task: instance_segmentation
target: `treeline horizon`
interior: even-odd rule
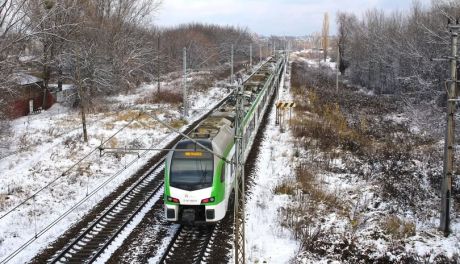
[[[187,48],[187,64],[189,69],[207,69],[218,66],[229,68],[231,46],[234,46],[234,63],[249,61],[249,46],[253,43],[253,60],[256,61],[262,53],[266,57],[271,50],[273,41],[281,41],[273,37],[263,43],[259,37],[245,28],[228,25],[224,26],[196,22],[169,27],[159,27],[149,23],[153,12],[157,12],[162,1],[126,0],[7,0],[0,5],[0,119],[7,119],[9,103],[17,94],[17,72],[29,72],[42,79],[47,90],[50,83],[72,83],[77,87],[79,101],[90,105],[93,98],[130,90],[145,82],[156,80],[158,74],[164,74],[182,69],[183,47]]]
[[[447,26],[449,17],[456,19],[460,18],[460,2],[453,0],[435,1],[428,7],[423,7],[421,3],[417,1],[413,2],[410,11],[406,13],[398,11],[387,13],[381,10],[375,9],[369,10],[360,18],[350,13],[338,13],[337,18],[338,43],[341,57],[339,68],[341,73],[356,84],[361,85],[373,90],[377,93],[387,93],[413,96],[415,100],[429,101],[445,95],[444,81],[449,79],[449,61],[435,60],[451,55],[450,34]]]

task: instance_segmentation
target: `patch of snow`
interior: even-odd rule
[[[275,108],[273,108],[269,117],[264,139],[260,147],[260,153],[256,163],[256,167],[254,175],[254,185],[250,189],[251,194],[247,199],[246,210],[247,216],[246,229],[245,227],[247,240],[246,245],[247,258],[250,263],[288,263],[290,259],[294,257],[298,248],[298,243],[294,240],[290,231],[280,225],[279,212],[289,201],[289,197],[285,195],[276,195],[273,190],[281,181],[294,177],[293,167],[291,163],[294,147],[288,132],[281,133],[278,126],[275,125]],[[280,88],[283,94],[279,96],[281,100],[290,100],[289,94],[286,89]]]
[[[157,86],[145,84],[128,96],[124,95],[112,98],[113,108],[117,111],[91,114],[87,114],[87,125],[89,140],[87,144],[82,142],[80,112],[55,103],[51,108],[36,115],[17,118],[11,122],[13,135],[9,152],[13,154],[0,160],[0,218],[0,261],[5,258],[24,243],[37,234],[79,201],[86,198],[86,194],[96,189],[103,182],[112,179],[108,184],[36,240],[13,259],[10,263],[25,263],[75,223],[99,202],[139,169],[157,152],[153,151],[139,152],[140,158],[136,155],[118,155],[108,154],[100,155],[99,151],[94,151],[100,144],[126,125],[129,121],[137,116],[139,106],[136,102],[137,98],[152,95]],[[103,146],[108,147],[161,148],[173,139],[176,135],[149,117],[143,116],[124,129]],[[188,123],[194,122],[209,108],[217,103],[227,95],[226,89],[214,86],[209,91],[191,95],[191,108],[195,109],[187,119]],[[180,118],[178,106],[145,104],[141,106],[152,110],[148,112],[167,122],[172,122]],[[8,211],[42,188],[44,190],[8,215],[4,216]],[[80,159],[84,161],[77,166],[71,167]],[[45,188],[53,179],[58,179],[48,187]],[[177,129],[184,130],[187,125]]]
[[[14,78],[16,83],[20,85],[25,85],[32,84],[43,81],[43,80],[37,77],[24,73],[20,72],[15,74]]]

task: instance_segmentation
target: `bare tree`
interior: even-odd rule
[[[343,65],[339,65],[342,72],[348,67],[347,75],[354,83],[362,85],[381,93],[411,94],[414,101],[429,100],[442,94],[443,81],[447,78],[444,63],[431,60],[448,54],[448,34],[446,26],[447,16],[460,17],[460,3],[456,1],[439,1],[430,8],[425,9],[416,1],[412,6],[411,10],[407,15],[399,12],[394,12],[387,14],[379,10],[368,10],[361,21],[351,14],[338,14],[339,46],[341,53]],[[417,100],[415,95],[421,96]]]
[[[81,111],[84,140],[87,141],[86,120],[85,116],[94,99],[101,95],[111,94],[119,91],[129,89],[140,84],[136,80],[147,73],[149,61],[154,55],[154,48],[149,30],[145,29],[147,16],[157,7],[159,2],[139,0],[134,1],[130,0],[95,0],[86,2],[82,9],[79,20],[84,22],[79,24],[66,48],[61,56],[65,77],[77,86],[78,95]]]
[[[28,24],[25,20],[25,15],[22,10],[23,6],[28,2],[25,0],[5,0],[0,5],[0,119],[5,119],[7,115],[8,109],[7,101],[14,93],[15,73],[19,65],[19,60],[21,49],[28,38],[25,36]]]

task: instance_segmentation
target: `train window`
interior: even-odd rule
[[[206,151],[191,141],[182,141],[177,144],[176,149],[186,150],[184,151],[178,151],[174,152],[171,162],[170,179],[170,186],[187,190],[196,190],[211,187],[213,179],[213,154]],[[212,150],[211,142],[201,141],[199,142]]]
[[[225,177],[227,166],[226,162],[224,162],[222,166],[222,168],[220,178],[221,182],[224,182],[225,181]]]
[[[184,159],[178,158],[180,159],[173,159],[171,163],[170,180],[170,186],[178,188],[188,190],[196,190],[211,187],[213,178],[213,163],[212,159],[195,159],[197,158]]]

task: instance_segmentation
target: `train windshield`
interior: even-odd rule
[[[171,160],[170,179],[170,186],[186,190],[195,190],[212,187],[213,177],[213,154],[203,149],[198,145],[190,141],[179,142],[175,149],[179,149],[182,151],[175,151]],[[211,150],[212,150],[211,142],[201,141],[199,142]]]

